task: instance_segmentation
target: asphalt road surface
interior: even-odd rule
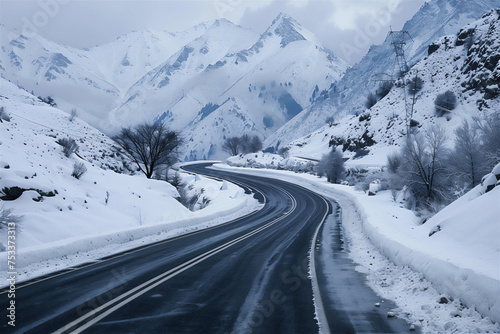
[[[136,249],[36,281],[19,284],[16,293],[16,330],[8,325],[5,315],[0,326],[0,332],[39,333],[298,333],[318,333],[319,329],[326,333],[347,333],[362,332],[373,333],[408,332],[408,326],[403,320],[386,318],[387,311],[392,305],[388,302],[381,308],[375,308],[374,301],[381,300],[364,283],[364,276],[354,270],[355,265],[349,261],[343,248],[335,204],[304,188],[282,181],[208,169],[209,164],[198,164],[185,167],[188,171],[225,179],[240,184],[266,205],[261,210],[226,224]],[[5,311],[8,300],[5,292],[0,295],[0,304]],[[311,244],[315,248],[310,258]],[[314,264],[312,276],[308,270]]]

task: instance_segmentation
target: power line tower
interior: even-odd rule
[[[410,123],[413,115],[413,111],[415,103],[415,95],[413,95],[412,101],[408,101],[406,89],[406,83],[405,76],[409,70],[405,55],[405,48],[407,41],[413,41],[408,31],[393,31],[391,26],[390,30],[387,35],[386,40],[390,40],[394,50],[395,56],[395,62],[392,71],[393,75],[397,69],[395,80],[402,79],[401,82],[403,90],[404,101],[405,107],[405,112],[406,132],[408,136],[410,133]]]
[[[382,83],[390,82],[392,84],[396,83],[399,79],[403,79],[398,83],[398,87],[402,87],[405,106],[405,116],[407,135],[409,135],[410,125],[416,98],[414,94],[412,100],[408,101],[406,89],[407,82],[404,77],[409,70],[409,67],[406,60],[405,52],[405,48],[408,41],[413,41],[408,31],[393,31],[391,26],[385,41],[390,41],[394,51],[395,57],[395,62],[394,62],[390,73],[377,73],[373,75],[371,81]]]
[[[386,40],[390,40],[394,50],[396,56],[395,67],[399,70],[398,77],[403,77],[408,72],[409,68],[406,59],[404,49],[407,41],[409,40],[413,41],[408,31],[393,31],[391,26],[390,30],[387,35]]]

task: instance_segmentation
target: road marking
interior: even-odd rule
[[[330,330],[319,288],[319,285],[316,273],[315,249],[320,249],[315,247],[315,245],[318,241],[319,231],[323,225],[330,211],[330,203],[321,195],[314,193],[318,196],[323,199],[327,206],[327,210],[316,230],[312,240],[310,251],[310,275],[312,283],[313,295],[315,303],[316,314],[319,327],[319,332],[322,334],[331,334]]]
[[[292,206],[287,213],[246,234],[208,251],[165,272],[147,281],[106,303],[78,318],[54,332],[54,334],[67,333],[80,333],[91,326],[123,306],[159,285],[176,276],[188,269],[234,245],[259,233],[274,225],[288,216],[297,208],[297,202],[293,196],[287,191],[274,185],[273,187],[282,191],[292,200]]]

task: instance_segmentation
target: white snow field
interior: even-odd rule
[[[392,299],[397,305],[396,314],[422,329],[426,333],[498,333],[500,329],[500,234],[500,186],[487,193],[479,195],[484,191],[478,186],[437,214],[424,224],[418,225],[419,220],[412,211],[405,209],[401,203],[393,201],[389,191],[380,191],[374,197],[348,186],[328,183],[326,179],[308,174],[279,170],[233,167],[218,163],[214,168],[271,177],[301,185],[338,202],[342,209],[342,227],[349,255],[359,265],[358,270],[366,274],[368,283],[381,298]],[[439,225],[440,229],[436,234],[428,236]]]
[[[10,121],[0,122],[0,189],[2,198],[15,187],[23,193],[15,200],[1,200],[0,207],[1,212],[11,211],[12,215],[21,216],[21,221],[17,225],[16,250],[18,280],[23,281],[43,274],[97,259],[130,248],[216,225],[244,215],[259,208],[259,203],[237,186],[209,179],[181,173],[181,177],[193,194],[203,192],[198,201],[208,201],[208,205],[200,210],[199,203],[191,212],[176,199],[179,195],[176,189],[165,181],[148,179],[142,174],[130,175],[120,159],[111,139],[77,118],[70,122],[68,114],[39,102],[37,98],[1,78],[0,104],[10,116]],[[78,155],[65,156],[61,146],[55,142],[66,137],[74,138],[79,146]],[[6,259],[7,229],[0,229],[0,258]],[[87,170],[79,179],[72,176],[74,163],[83,163]],[[7,260],[0,262],[2,276],[7,274]],[[124,170],[128,174],[120,174],[112,170]],[[3,278],[1,284],[8,282]]]

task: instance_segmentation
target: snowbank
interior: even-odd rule
[[[257,175],[263,174],[301,185],[337,201],[342,206],[343,226],[347,235],[359,224],[361,230],[384,256],[404,270],[406,266],[423,275],[439,293],[432,298],[439,300],[439,296],[446,296],[459,310],[461,302],[497,323],[496,326],[486,319],[482,319],[470,309],[469,323],[466,325],[453,323],[466,320],[460,319],[467,312],[454,310],[448,311],[447,320],[435,318],[434,322],[442,322],[442,326],[434,324],[427,324],[427,330],[441,330],[450,331],[452,327],[461,332],[469,332],[476,325],[480,328],[493,328],[500,331],[500,304],[498,298],[500,294],[500,214],[498,207],[500,193],[499,186],[486,194],[469,201],[473,197],[472,193],[454,203],[423,225],[416,225],[418,219],[413,213],[394,202],[388,192],[380,192],[375,196],[371,196],[347,186],[329,184],[323,179],[307,174],[300,174],[283,171],[255,170],[216,165],[220,169],[238,170]],[[412,318],[421,318],[418,314],[444,307],[436,301],[428,301],[429,297],[419,299],[417,290],[428,290],[428,288],[416,287],[409,294],[410,301],[400,299],[403,293],[408,294],[409,284],[415,284],[413,277],[409,283],[398,290],[390,292],[379,289],[380,293],[388,293],[387,298],[394,299],[398,306],[409,313],[413,312],[417,314]],[[372,251],[364,254],[351,247],[350,252],[355,261],[365,266],[364,271],[369,270],[372,265],[376,266]],[[442,230],[429,238],[430,231],[439,224]],[[400,278],[392,276],[390,280],[394,286]],[[384,276],[388,265],[375,275]],[[409,304],[422,303],[420,308]],[[403,273],[410,278],[415,274]],[[388,284],[385,277],[382,286]]]
[[[284,170],[298,171],[305,172],[312,171],[318,161],[297,157],[291,157],[285,158],[277,154],[258,152],[255,153],[241,154],[226,159],[226,163],[231,166],[239,167],[262,168]]]

